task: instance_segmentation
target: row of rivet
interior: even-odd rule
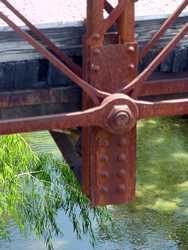
[[[117,186],[119,187],[116,188],[116,190],[118,193],[121,192],[119,193],[123,192],[123,194],[126,190],[126,188],[125,184],[121,184]],[[100,191],[103,193],[108,193],[109,191],[109,189],[107,187],[103,186],[100,188]]]
[[[100,66],[95,64],[91,64],[91,69],[95,72],[99,72],[100,70]],[[128,47],[128,51],[132,53],[135,53],[136,50],[134,46],[133,47],[132,45]],[[130,63],[128,67],[130,70],[135,70],[136,67],[134,63]],[[98,55],[102,52],[101,51],[99,48],[95,48],[94,51],[95,54]]]
[[[118,177],[124,177],[126,174],[126,170],[124,169],[120,169],[117,174]],[[108,178],[109,177],[109,173],[106,171],[101,171],[100,174],[100,176],[104,178]]]
[[[136,50],[134,46],[129,46],[128,49],[129,52],[134,53],[135,53]],[[135,70],[136,66],[134,63],[130,63],[128,67],[130,70]]]
[[[91,64],[91,69],[95,72],[99,72],[100,70],[100,66],[99,65]],[[128,68],[131,70],[135,70],[136,66],[135,68],[135,64],[131,63],[133,64],[129,64]]]
[[[125,162],[127,158],[126,155],[127,154],[122,153],[117,156],[117,160],[120,162]],[[109,157],[107,155],[103,155],[100,157],[100,161],[104,163],[110,162],[109,161]]]
[[[98,143],[99,147],[109,147],[110,145],[110,143],[108,139],[99,139]],[[120,139],[118,143],[118,146],[126,146],[127,144],[127,139],[124,137]]]
[[[136,50],[134,46],[130,45],[132,46],[129,46],[127,50],[129,51],[127,52],[135,53]],[[99,55],[101,52],[100,48],[94,48],[93,52],[94,50],[94,54]]]
[[[99,33],[95,33],[92,35],[93,39],[97,40],[101,39],[101,37]],[[128,51],[131,52],[135,52],[136,50],[134,46],[132,45],[131,44],[128,48]]]
[[[111,145],[110,144],[109,140],[105,139],[99,139],[98,143],[99,147],[107,148]],[[119,184],[116,189],[117,192],[119,193],[124,192],[126,191],[126,187],[125,184]],[[127,158],[126,155],[127,154],[122,153],[117,156],[117,160],[120,162],[125,162]],[[124,169],[120,169],[117,173],[117,177],[124,178],[126,175],[126,170]],[[107,163],[109,162],[109,158],[108,156],[103,154],[100,158],[100,161],[103,163]],[[123,146],[127,145],[127,140],[124,136],[123,138],[121,138],[118,144],[119,146]],[[100,176],[103,178],[109,178],[109,173],[106,171],[104,170],[100,172]],[[101,193],[105,193],[104,194],[109,192],[109,189],[107,187],[103,186],[100,189]]]

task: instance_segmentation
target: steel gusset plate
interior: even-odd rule
[[[94,206],[100,205],[126,203],[133,200],[135,196],[136,166],[136,127],[134,126],[128,133],[120,134],[122,135],[113,134],[101,128],[95,128],[83,129],[83,182],[84,190],[90,198]],[[102,47],[94,47],[89,49],[89,58],[86,59],[90,62],[87,66],[86,71],[89,76],[88,80],[96,87],[104,91],[114,93],[123,86],[120,84],[126,79],[128,84],[136,76],[137,66],[137,43],[126,43],[128,44],[109,45]]]

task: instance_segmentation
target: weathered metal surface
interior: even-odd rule
[[[139,59],[142,60],[143,58],[155,44],[159,41],[161,37],[166,31],[177,19],[177,18],[186,7],[188,5],[188,1],[186,0],[184,0],[175,11],[162,25],[159,30],[145,46],[139,56]]]
[[[92,34],[97,34],[95,31],[103,20],[103,15],[104,1],[100,1],[96,0],[98,1],[87,1],[87,13],[86,34],[84,39],[83,62],[83,75],[84,79],[85,79],[92,84],[90,77],[91,66],[90,53],[90,49],[86,41]],[[92,160],[91,158],[93,153],[91,149],[91,145],[92,141],[91,137],[92,133],[92,129],[90,128],[85,128],[87,129],[82,129],[82,149],[83,163],[82,174],[83,180],[82,187],[83,191],[86,195],[92,199],[91,194],[91,182],[92,174],[96,176],[96,169],[94,169],[93,173],[91,172]],[[84,94],[83,95],[83,108],[86,109],[92,106],[93,104],[89,98]],[[101,48],[103,43],[104,36],[100,36],[95,42],[96,49]],[[93,200],[92,203],[94,203]],[[95,151],[94,154],[95,156]]]
[[[125,95],[121,94],[112,94],[112,95],[104,99],[101,105],[83,111],[71,113],[50,115],[38,117],[24,118],[19,119],[1,120],[0,123],[0,134],[4,134],[20,132],[25,132],[45,130],[62,129],[72,128],[79,127],[98,127],[102,128],[106,131],[111,134],[121,134],[129,132],[134,126],[138,117],[138,110],[137,106],[134,102],[134,100]]]
[[[169,43],[156,57],[146,68],[144,71],[131,82],[126,86],[125,85],[124,89],[121,91],[126,94],[132,90],[133,91],[132,96],[134,97],[138,96],[142,86],[145,80],[146,81],[148,79],[157,67],[167,56],[176,46],[177,44],[184,36],[188,31],[188,23],[184,25],[184,26],[180,31]]]
[[[51,130],[50,133],[55,142],[59,149],[62,153],[64,158],[69,165],[69,166],[76,176],[80,182],[81,184],[82,180],[82,172],[81,174],[82,166],[82,157],[78,153],[76,150],[75,139],[74,133],[69,133],[65,131]]]
[[[163,101],[155,102],[138,101],[139,115],[139,117],[140,119],[145,118],[155,117],[166,116],[172,116],[183,115],[188,114],[188,98],[184,99],[176,99]]]
[[[148,81],[143,84],[141,94],[140,92],[139,97],[150,96],[157,96],[164,95],[175,94],[188,93],[188,76],[187,78],[183,77],[183,78],[170,79],[170,75],[169,74],[169,79],[164,79],[152,80]]]
[[[84,189],[85,191],[91,199],[93,205],[104,205],[112,203],[125,203],[130,201],[133,199],[135,192],[135,173],[136,137],[135,122],[128,134],[124,132],[122,136],[115,135],[103,129],[95,128],[83,131],[83,143],[84,147],[83,156],[84,167],[83,172],[85,178]],[[88,19],[95,20],[94,24],[90,20],[87,25],[86,49],[85,66],[85,75],[88,81],[92,83],[92,85],[106,92],[115,93],[120,87],[121,89],[123,79],[127,79],[127,83],[136,76],[137,64],[137,45],[134,40],[134,31],[130,32],[128,38],[126,35],[126,41],[123,42],[123,37],[119,39],[120,43],[118,44],[104,46],[102,42],[104,38],[104,27],[99,27],[104,25],[103,20],[101,6],[101,4],[99,9],[99,1],[95,1],[95,5],[89,6]],[[120,1],[118,7],[123,9],[115,9],[123,13],[124,11],[124,5],[129,2],[129,7],[134,8],[133,3],[129,1]],[[129,22],[130,15],[126,16],[123,16],[122,20],[117,21],[123,30],[123,26],[127,24],[126,17]],[[91,104],[86,97],[84,105],[87,109]],[[124,36],[123,31],[119,33],[119,37]],[[98,40],[96,35],[94,40],[92,40],[94,34],[98,34]],[[119,118],[123,120],[123,116],[121,113]],[[118,169],[114,168],[118,164]],[[118,19],[114,17],[114,21]],[[114,178],[114,182],[110,181]]]
[[[24,31],[1,12],[0,17],[21,37],[31,45],[48,60],[55,67],[83,89],[83,111],[65,114],[54,114],[46,116],[4,120],[0,120],[0,134],[41,130],[68,129],[78,127],[83,127],[83,169],[82,174],[83,190],[90,198],[93,205],[100,205],[124,203],[131,201],[134,197],[135,193],[136,163],[136,124],[139,119],[166,115],[170,116],[188,114],[188,98],[157,101],[150,101],[138,100],[139,97],[151,95],[156,96],[184,93],[188,91],[188,78],[181,79],[151,80],[146,82],[157,67],[172,51],[188,31],[188,24],[186,23],[176,36],[169,42],[149,65],[138,75],[137,70],[138,58],[142,58],[157,41],[187,5],[188,1],[184,1],[175,12],[162,26],[160,30],[146,46],[140,56],[135,41],[135,25],[134,0],[119,0],[117,5],[114,9],[106,0],[88,0],[88,7],[86,25],[86,34],[84,39],[83,62],[83,80],[81,76],[81,69],[63,53],[45,36],[13,7],[7,0],[3,0],[4,4],[26,24],[32,31],[47,47],[46,48],[30,34]],[[0,104],[9,107],[18,101],[18,105],[38,104],[42,100],[53,102],[59,98],[55,92],[40,91],[35,97],[33,92],[16,95],[10,98],[2,98]],[[61,151],[65,151],[62,134],[52,131],[52,135]],[[116,21],[118,34],[105,40],[105,33]],[[104,8],[110,13],[106,19],[103,15]]]

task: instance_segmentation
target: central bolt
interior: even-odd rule
[[[104,105],[104,115],[102,119],[102,123],[101,124],[104,129],[108,130],[108,132],[115,134],[126,134],[132,130],[135,126],[137,122],[137,118],[139,117],[139,111],[136,102],[131,98],[123,94],[112,94],[108,97],[103,100],[102,105]],[[119,146],[126,144],[126,142],[127,141],[119,143],[122,144]]]
[[[131,111],[127,105],[115,105],[109,115],[107,121],[107,125],[110,130],[116,133],[122,133],[129,130],[132,123],[133,117]]]
[[[115,120],[116,125],[120,128],[124,128],[129,123],[130,119],[129,114],[127,112],[123,111],[120,112],[116,115]]]

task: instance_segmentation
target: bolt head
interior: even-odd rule
[[[93,38],[97,40],[100,39],[100,34],[98,33],[94,33],[93,36]]]
[[[109,177],[109,173],[106,171],[101,171],[100,175],[102,176],[100,177],[108,178]]]
[[[120,169],[117,174],[118,177],[124,177],[126,174],[126,170],[124,169]]]
[[[127,112],[121,111],[122,112],[118,112],[115,119],[115,122],[118,127],[121,128],[125,127],[129,122],[130,118],[129,114]]]
[[[102,51],[98,48],[95,48],[94,50],[94,54],[99,55],[101,52]]]
[[[108,117],[107,116],[107,120],[106,124],[107,126],[112,132],[121,134],[122,133],[130,130],[131,127],[132,129],[132,125],[135,121],[134,116],[131,111],[127,105],[115,105],[112,109]]]
[[[135,52],[135,47],[133,46],[129,46],[128,49],[129,52]]]
[[[117,188],[117,192],[120,193],[124,193],[126,190],[126,186],[124,184],[120,184]]]
[[[91,69],[96,72],[98,72],[100,70],[100,66],[99,65],[91,64]]]
[[[126,159],[126,157],[127,159],[126,154],[123,153],[118,156],[118,161],[122,162],[127,160]]]
[[[126,133],[127,133],[134,127],[135,127],[139,113],[139,111],[136,102],[132,99],[126,95],[122,94],[113,94],[103,100],[102,105],[104,105],[104,114],[101,126],[111,133],[126,136],[125,132]],[[119,144],[119,141],[117,141],[117,144]]]
[[[121,138],[119,142],[119,146],[126,146],[127,144],[127,140],[124,136],[123,138]]]
[[[100,161],[106,163],[109,161],[109,157],[107,155],[103,155],[100,157]]]
[[[129,67],[130,70],[134,70],[136,68],[134,64],[130,64]]]

